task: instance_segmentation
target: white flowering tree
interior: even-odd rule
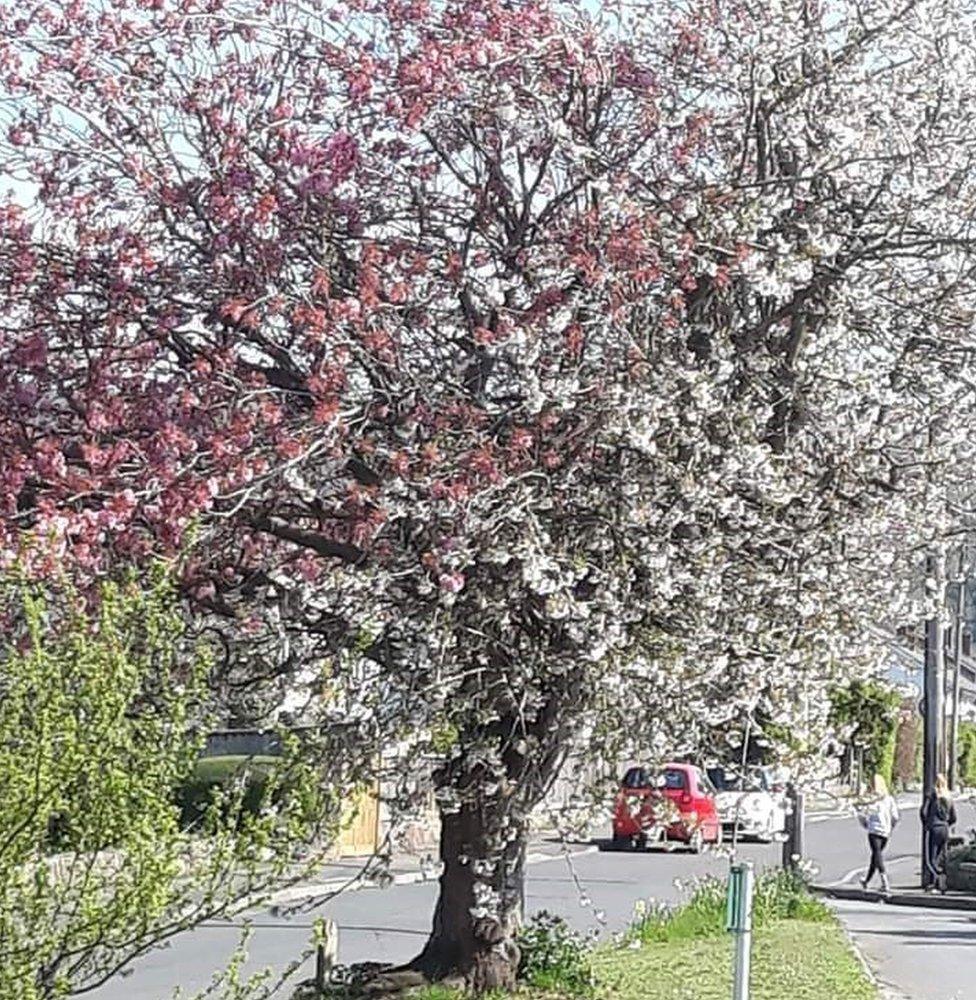
[[[249,0],[39,3],[0,3],[0,60],[6,92],[0,169],[21,182],[2,212],[0,539],[10,553],[30,534],[35,573],[63,560],[91,572],[200,535],[184,581],[188,599],[264,677],[305,677],[338,710],[404,747],[437,754],[444,869],[431,938],[414,966],[432,977],[459,975],[476,987],[509,986],[515,974],[528,817],[580,733],[595,755],[664,753],[755,717],[815,735],[824,720],[826,686],[875,655],[864,625],[900,607],[899,565],[943,528],[945,474],[965,452],[970,386],[972,51],[963,1],[602,3],[599,11],[546,0],[269,4]]]

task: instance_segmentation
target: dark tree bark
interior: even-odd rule
[[[443,814],[439,854],[444,865],[431,934],[425,947],[411,966],[431,980],[458,978],[476,992],[498,989],[510,990],[515,986],[520,956],[516,938],[522,922],[524,895],[524,871],[527,823],[499,807],[497,802],[464,806],[457,812]]]
[[[504,672],[495,678],[479,677],[472,699],[486,698],[495,714],[495,721],[484,725],[476,716],[459,741],[464,750],[434,773],[435,786],[450,793],[456,808],[441,810],[440,856],[443,867],[431,934],[422,952],[408,967],[431,980],[461,980],[466,987],[478,993],[496,989],[511,990],[516,984],[520,958],[517,938],[524,916],[524,871],[530,812],[549,792],[578,729],[576,709],[582,697],[582,671],[578,666],[550,678],[545,703],[527,714],[511,696],[512,685]],[[496,747],[496,767],[489,768],[484,750],[488,746]],[[566,651],[550,639],[553,652]]]

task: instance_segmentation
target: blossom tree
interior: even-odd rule
[[[249,671],[329,689],[328,705],[410,750],[436,752],[444,869],[431,938],[414,965],[430,977],[459,975],[478,988],[510,984],[516,969],[527,819],[581,734],[595,754],[664,752],[731,721],[757,717],[815,728],[832,682],[875,655],[864,625],[899,607],[898,562],[941,530],[943,480],[963,451],[971,397],[972,50],[964,3],[953,0],[610,3],[390,0],[105,0],[99,3],[0,3],[4,173],[18,182],[2,207],[0,546],[13,555],[29,536],[35,573],[66,563],[91,574],[196,540],[184,583],[192,607],[225,635],[230,661],[244,648]]]

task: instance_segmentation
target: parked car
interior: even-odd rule
[[[699,852],[706,843],[721,844],[722,831],[715,800],[715,790],[705,773],[695,766],[681,763],[667,763],[658,773],[643,767],[631,767],[624,776],[616,800],[613,819],[613,845],[618,848],[634,847],[643,848],[650,842],[675,841],[685,844],[694,852]]]
[[[783,784],[776,781],[774,773],[768,769],[759,767],[748,768],[743,772],[737,768],[714,767],[707,769],[709,779],[717,790],[716,803],[723,827],[728,833],[737,830],[739,836],[754,838],[769,843],[785,830],[787,810]]]

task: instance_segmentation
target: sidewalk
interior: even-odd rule
[[[879,983],[884,1000],[973,1000],[976,980],[976,914],[966,911],[891,905],[845,898],[830,900],[830,905],[845,927]]]
[[[891,894],[884,896],[876,890],[864,890],[850,881],[812,888],[822,895],[842,922],[868,966],[878,980],[884,1000],[972,1000],[976,993],[976,896],[955,892],[928,894],[919,887],[919,864],[917,856],[898,858],[889,863],[893,881]]]

